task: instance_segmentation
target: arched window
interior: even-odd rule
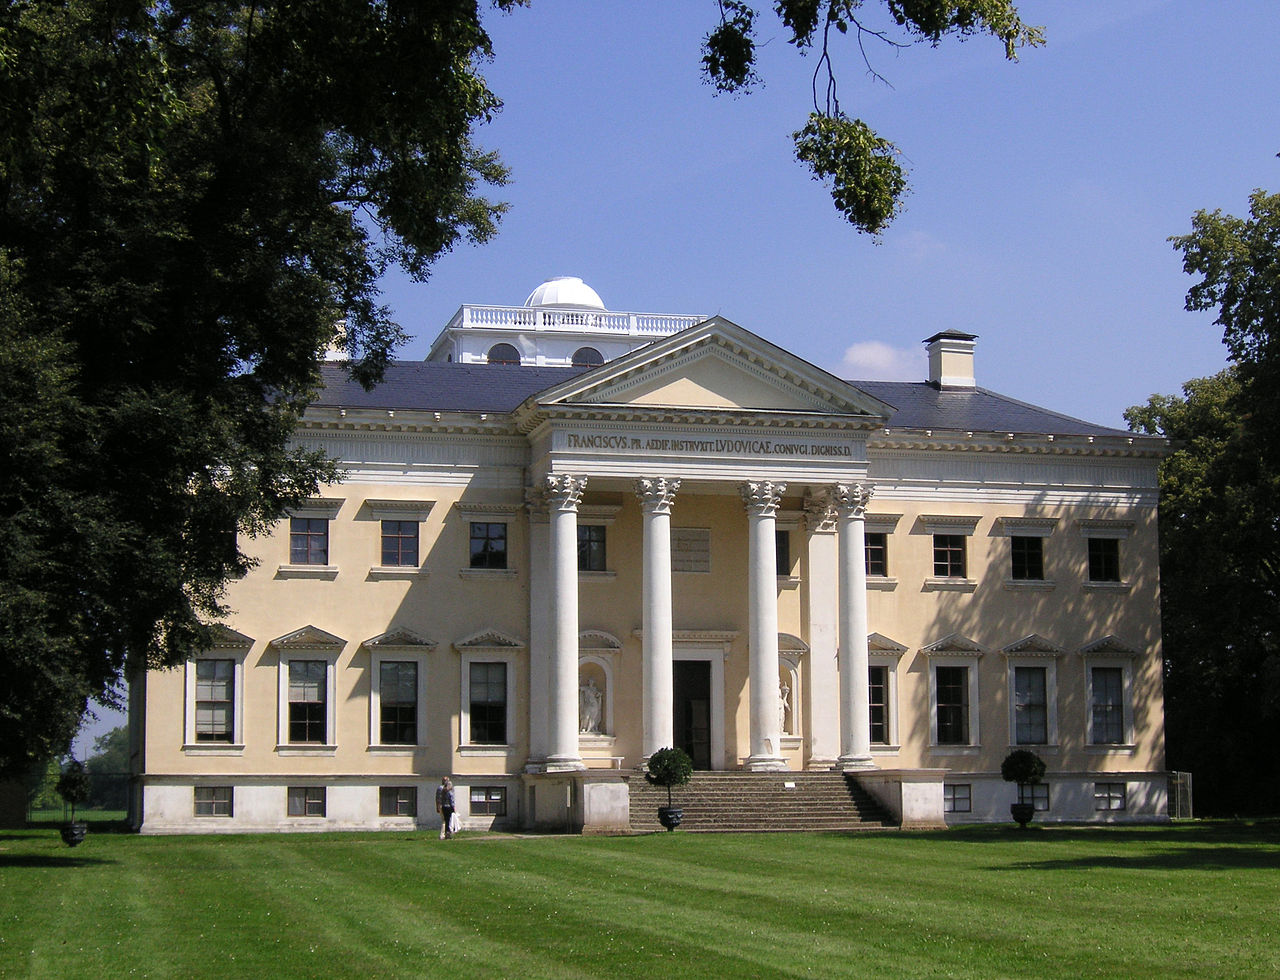
[[[519,352],[514,346],[506,343],[500,343],[493,346],[488,352],[487,359],[488,364],[502,364],[519,365],[521,361]]]
[[[599,351],[590,347],[583,347],[574,352],[572,359],[572,365],[575,367],[582,367],[586,368],[598,366],[604,363],[603,357]]]

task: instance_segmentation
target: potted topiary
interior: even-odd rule
[[[1030,750],[1020,749],[1012,752],[1002,761],[1001,772],[1003,780],[1016,783],[1019,788],[1018,800],[1011,805],[1011,816],[1024,830],[1034,815],[1034,805],[1029,802],[1022,802],[1024,795],[1022,787],[1041,783],[1046,771],[1046,765],[1040,757]]]
[[[88,800],[90,793],[89,775],[83,763],[73,759],[62,772],[57,784],[57,790],[59,794],[70,807],[70,821],[64,824],[60,829],[62,840],[71,847],[75,847],[84,840],[87,832],[87,823],[75,820],[76,807]]]
[[[668,806],[658,808],[659,821],[668,831],[672,831],[682,822],[683,816],[682,808],[673,807],[671,792],[672,786],[683,786],[689,782],[693,771],[692,760],[684,750],[677,748],[660,748],[649,757],[645,779],[651,784],[667,787]]]

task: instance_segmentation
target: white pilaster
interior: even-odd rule
[[[806,636],[810,646],[807,683],[804,684],[809,755],[807,767],[815,770],[834,770],[841,750],[840,699],[837,639],[838,635],[837,514],[829,498],[808,496],[805,501],[807,532],[807,564],[802,584],[802,610]]]
[[[831,489],[831,500],[837,511],[839,558],[839,658],[841,713],[841,754],[838,765],[844,770],[870,768],[875,766],[870,752],[866,584],[865,563],[865,512],[872,493],[870,485],[834,485]]]
[[[546,764],[547,771],[565,771],[585,769],[578,750],[578,631],[577,508],[587,479],[564,475],[548,475],[545,486],[550,520],[550,660],[549,671],[550,689],[548,720],[549,743]]]
[[[781,737],[778,706],[778,689],[779,681],[776,544],[776,511],[787,484],[762,481],[741,484],[739,488],[748,514],[748,552],[750,755],[745,766],[752,771],[787,769],[785,760],[781,757]]]
[[[643,511],[642,653],[642,754],[646,759],[656,750],[674,745],[671,548],[670,512],[681,481],[658,478],[642,478],[635,481],[635,491]]]
[[[542,571],[551,569],[549,521],[545,488],[531,487],[525,489],[525,502],[529,512],[530,567],[535,572],[530,575],[529,706],[529,738],[530,752],[525,771],[541,773],[545,768],[549,742],[548,723],[551,690],[549,667],[551,642],[551,623],[550,576]]]

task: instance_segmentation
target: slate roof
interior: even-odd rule
[[[315,402],[317,406],[446,412],[503,413],[512,411],[529,397],[584,373],[590,369],[400,361],[389,364],[383,382],[368,392],[347,377],[341,364],[322,365],[323,389]],[[1089,423],[983,389],[941,390],[926,382],[850,381],[851,385],[897,409],[886,424],[891,428],[929,429],[1090,436],[1133,436],[1130,432]]]

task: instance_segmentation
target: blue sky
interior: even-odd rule
[[[802,126],[810,106],[813,59],[797,57],[761,0],[761,90],[745,98],[716,97],[698,74],[701,38],[715,24],[715,0],[623,4],[614,0],[533,0],[530,8],[488,18],[496,56],[484,73],[506,107],[477,137],[510,165],[514,181],[498,192],[512,205],[496,241],[443,256],[425,285],[388,276],[385,299],[415,340],[400,355],[418,359],[461,303],[519,304],[538,283],[554,275],[581,275],[614,310],[720,314],[846,379],[924,379],[923,338],[949,327],[979,334],[976,368],[980,385],[1094,422],[1123,427],[1122,410],[1224,367],[1224,352],[1211,316],[1182,311],[1189,279],[1166,238],[1186,232],[1197,208],[1244,214],[1252,188],[1280,189],[1280,58],[1275,54],[1280,7],[1274,0],[1209,3],[1198,0],[1022,0],[1023,20],[1046,27],[1047,44],[1008,64],[996,42],[983,38],[899,51],[869,47],[875,67],[893,86],[870,81],[852,44],[835,51],[842,105],[902,147],[914,186],[905,211],[878,244],[839,219],[825,190],[794,161],[790,133]],[[123,717],[105,713],[77,742],[78,753]]]
[[[579,0],[533,0],[529,8],[487,18],[496,56],[484,73],[506,106],[478,135],[512,167],[513,183],[499,192],[512,204],[496,241],[442,257],[425,285],[388,277],[385,297],[415,341],[401,355],[417,358],[462,303],[520,304],[536,284],[553,275],[581,275],[613,310],[720,314],[846,378],[924,378],[922,339],[949,327],[978,334],[977,381],[986,387],[1098,423],[1122,426],[1123,408],[1220,369],[1226,361],[1212,317],[1182,311],[1188,278],[1167,237],[1187,231],[1198,208],[1244,213],[1253,187],[1280,190],[1280,61],[1275,52],[1280,4],[1265,2],[1204,3],[1199,0],[1022,1],[1023,20],[1045,26],[1048,42],[1010,64],[988,37],[900,51],[870,45],[868,53],[892,86],[870,80],[854,45],[835,52],[842,106],[900,145],[912,174],[906,210],[878,244],[839,219],[825,190],[795,162],[789,135],[806,120],[814,58],[799,58],[764,2],[760,24],[762,89],[745,98],[716,97],[699,76],[700,39],[716,20],[714,0],[648,4]]]

